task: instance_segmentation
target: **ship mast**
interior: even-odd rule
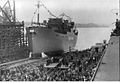
[[[34,23],[35,24],[40,24],[39,19],[40,15],[39,17],[39,10],[40,6],[42,6],[46,9],[44,10],[48,10],[46,11],[52,16],[57,18],[57,16],[55,16],[52,12],[51,13],[49,9],[47,9],[47,7],[40,1],[38,1],[37,5],[36,3],[37,9],[34,13],[35,15],[37,11],[37,18],[36,23]],[[33,21],[34,15],[32,18],[31,24],[33,24],[33,23]]]
[[[39,24],[39,12],[40,4],[39,0],[37,6],[38,10],[37,19],[37,24]]]
[[[118,14],[119,12],[119,21],[120,19],[120,0],[119,1],[119,9],[118,7],[119,11]]]
[[[13,21],[15,24],[16,20],[16,11],[15,4],[15,0],[13,2]]]

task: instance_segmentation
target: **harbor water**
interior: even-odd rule
[[[83,28],[85,27],[82,28],[80,27],[76,28],[78,29],[78,34],[79,32],[78,37],[77,44],[76,45],[76,49],[81,50],[88,48],[89,48],[97,43],[100,43],[104,41],[102,40],[107,40],[107,43],[109,41],[111,32],[113,31],[111,30],[115,27],[89,27],[91,28],[87,27]]]

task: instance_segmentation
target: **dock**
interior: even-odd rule
[[[112,36],[109,41],[108,46],[106,50],[105,54],[101,63],[98,70],[96,75],[94,81],[120,81],[119,74],[119,60],[120,62],[119,57],[120,59],[119,53],[120,55],[119,50],[119,46],[120,36]]]

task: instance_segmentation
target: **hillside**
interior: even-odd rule
[[[89,27],[87,28],[92,27],[109,27],[106,25],[101,25],[92,23],[84,24],[77,23],[76,26],[76,27],[80,28],[78,27],[82,28],[80,27]]]

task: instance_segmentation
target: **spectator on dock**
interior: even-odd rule
[[[95,52],[98,53],[99,49],[98,47],[95,47]]]

